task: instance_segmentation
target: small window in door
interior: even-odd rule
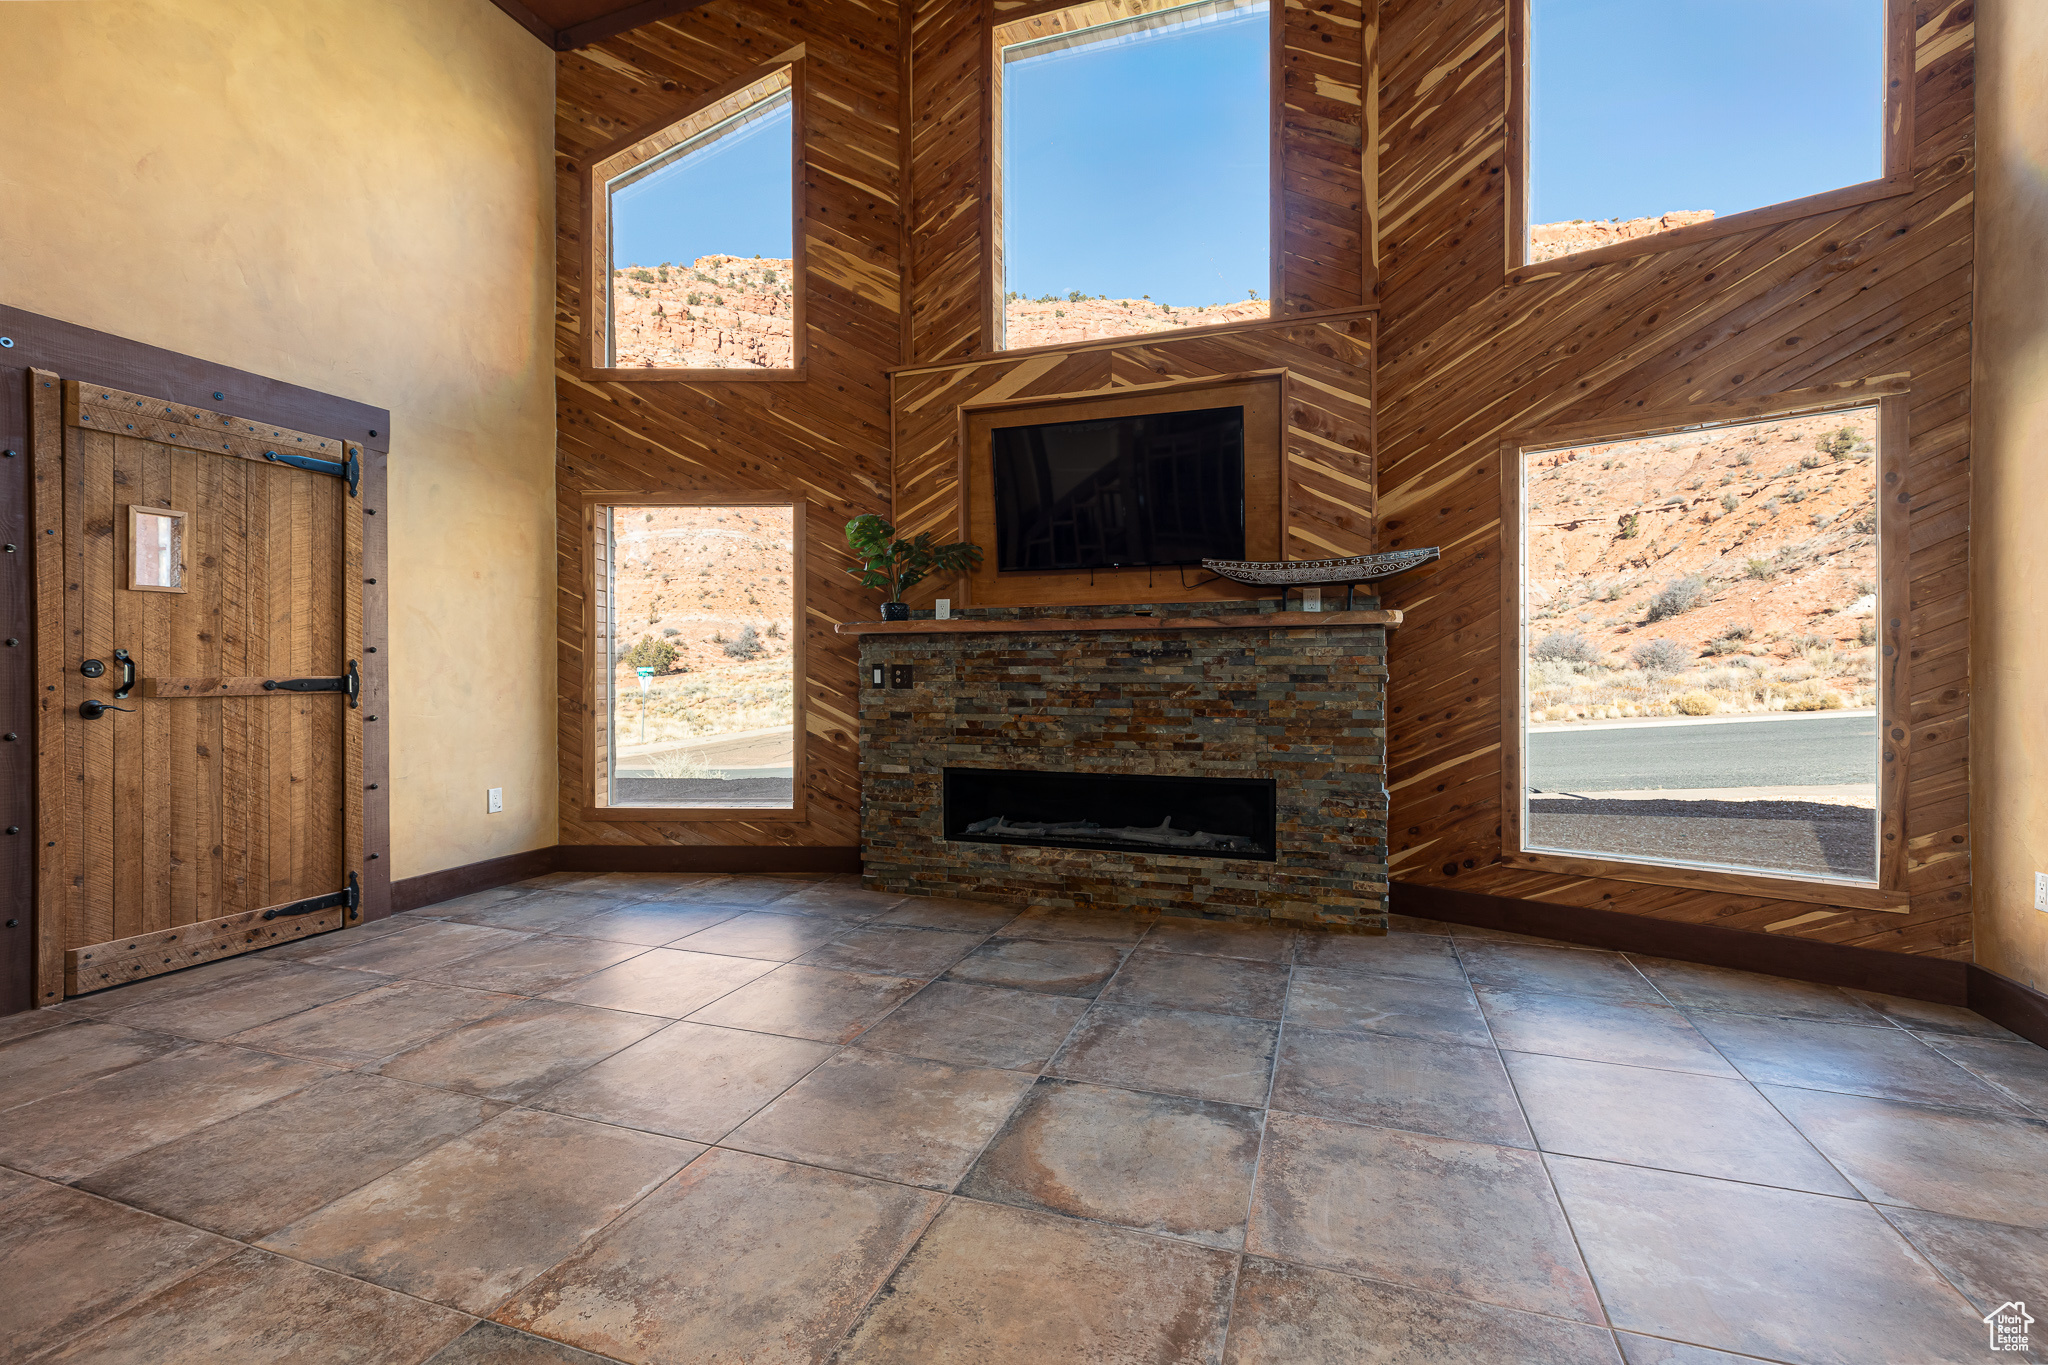
[[[795,612],[800,530],[799,509],[788,503],[702,505],[615,505],[599,511],[610,540],[603,556],[609,563],[601,657],[607,659],[602,689],[610,713],[599,770],[607,775],[598,797],[602,806],[673,810],[792,810],[801,784],[801,644]]]
[[[183,593],[185,589],[183,575],[184,524],[187,513],[183,511],[130,506],[130,577],[128,587],[133,590]]]

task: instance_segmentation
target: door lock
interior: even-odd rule
[[[104,662],[98,659],[88,659],[83,662],[80,668],[81,675],[88,678],[98,678],[104,675],[106,670]]]
[[[105,712],[112,711],[132,713],[133,709],[110,706],[95,699],[89,699],[79,703],[78,712],[83,719],[92,720],[100,718]]]

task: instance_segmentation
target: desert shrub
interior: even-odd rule
[[[1560,631],[1545,635],[1532,646],[1530,652],[1531,658],[1540,661],[1558,661],[1574,663],[1594,663],[1600,660],[1600,652],[1597,646],[1582,633],[1575,631]]]
[[[1746,626],[1732,626],[1721,636],[1708,641],[1702,647],[1702,652],[1708,656],[1715,657],[1739,654],[1743,648],[1743,642],[1747,640],[1752,632]]]
[[[1825,462],[1821,457],[1814,455],[1802,457],[1800,464],[1801,470],[1811,470],[1821,467]]]
[[[1661,638],[1640,642],[1630,650],[1629,658],[1639,670],[1653,674],[1666,674],[1680,672],[1692,662],[1693,655],[1677,642]]]
[[[1665,506],[1683,506],[1687,500],[1682,496],[1673,496],[1665,500]]]
[[[1857,641],[1860,646],[1869,646],[1874,644],[1876,639],[1876,630],[1874,621],[1866,620],[1859,623]]]
[[[1600,593],[1601,600],[1610,602],[1619,600],[1624,594],[1625,590],[1622,584],[1618,582],[1614,582],[1607,585]]]
[[[1637,538],[1640,534],[1640,519],[1638,514],[1628,513],[1619,518],[1619,533],[1618,538],[1623,539]]]
[[[1874,534],[1877,528],[1877,517],[1874,511],[1858,516],[1852,523],[1852,529],[1859,534]]]
[[[663,628],[662,635],[665,639],[673,639],[681,634],[680,630],[675,628]]]
[[[1808,492],[1802,488],[1793,488],[1787,490],[1783,497],[1785,501],[1796,504],[1804,501]]]
[[[783,635],[782,627],[778,621],[771,621],[768,626],[766,632],[767,636],[772,639],[781,639]]]
[[[629,278],[642,283],[652,283],[657,279],[652,272],[641,268],[634,268],[627,272]]]
[[[1834,432],[1819,437],[1815,443],[1815,450],[1819,455],[1831,457],[1837,460],[1845,459],[1855,451],[1860,439],[1854,428],[1845,425]]]
[[[1707,692],[1700,690],[1691,690],[1674,699],[1674,704],[1681,714],[1692,716],[1706,716],[1714,714],[1720,710],[1720,703]]]
[[[1803,651],[1820,648],[1831,643],[1828,638],[1816,633],[1806,632],[1791,637],[1791,642],[1795,648]]]
[[[1825,691],[1789,698],[1784,705],[1783,710],[1803,712],[1842,709],[1845,704],[1841,694],[1833,691]]]
[[[1775,516],[1779,509],[1780,503],[1775,499],[1768,499],[1763,505],[1763,511],[1768,515]]]
[[[1735,456],[1735,464],[1746,467],[1754,464],[1754,454],[1747,450],[1741,450]]]
[[[743,626],[738,634],[733,640],[723,643],[723,649],[728,656],[743,661],[749,661],[764,653],[764,647],[760,641],[759,634],[753,625],[749,624]]]
[[[1654,622],[1682,614],[1703,604],[1706,598],[1706,586],[1703,578],[1696,574],[1669,581],[1651,600],[1647,619]]]
[[[1723,494],[1721,505],[1725,513],[1732,513],[1736,511],[1740,504],[1739,498],[1734,492]]]
[[[658,674],[668,672],[676,660],[676,649],[665,640],[656,640],[650,635],[644,635],[622,656],[621,663],[631,667],[653,667]]]

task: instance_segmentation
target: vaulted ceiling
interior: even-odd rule
[[[618,0],[494,0],[498,7],[540,39],[558,51],[567,51],[609,38],[627,30],[702,5],[707,0],[641,0],[623,4]]]

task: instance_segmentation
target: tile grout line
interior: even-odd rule
[[[1490,1019],[1482,1006],[1479,1012],[1493,1049],[1494,1059],[1505,1076],[1532,1143],[1532,1150],[1556,1208],[1572,1241],[1588,1286],[1592,1291],[1600,1316],[1617,1356],[1625,1357],[1614,1317],[1597,1277],[1593,1274],[1582,1236],[1556,1184],[1554,1173],[1512,1071],[1508,1067]],[[1462,952],[1454,936],[1451,947],[1476,1005],[1480,1003]]]

